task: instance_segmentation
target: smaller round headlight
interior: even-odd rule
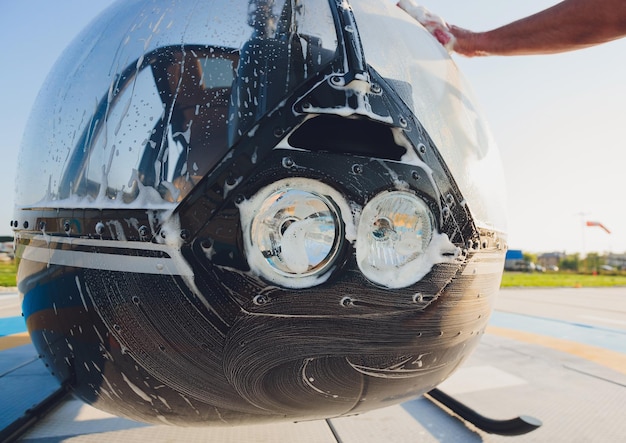
[[[425,256],[433,235],[433,224],[431,211],[425,203],[415,195],[405,191],[392,191],[376,195],[363,209],[359,223],[357,234],[357,260],[359,267],[365,276],[372,281],[392,288],[405,287],[416,282],[428,272],[433,265]]]
[[[331,267],[337,255],[344,234],[340,211],[325,191],[334,191],[326,185],[312,180],[302,179],[291,179],[278,182],[260,191],[251,200],[240,207],[246,240],[246,254],[251,268],[268,280],[285,287],[302,288],[320,283],[325,279],[320,279]],[[243,220],[249,216],[251,221]]]

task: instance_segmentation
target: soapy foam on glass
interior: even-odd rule
[[[339,192],[320,182],[302,178],[291,178],[275,183],[264,188],[251,198],[238,205],[244,236],[244,246],[247,259],[252,273],[258,276],[262,275],[273,283],[285,287],[297,289],[311,287],[324,283],[329,277],[331,272],[297,278],[282,275],[276,272],[264,272],[268,267],[267,261],[257,246],[252,244],[250,233],[252,222],[264,200],[276,192],[287,188],[301,189],[327,196],[336,204],[340,211],[345,227],[345,239],[356,244],[358,258],[359,242],[367,243],[366,239],[357,238],[357,228],[362,208],[355,208],[355,204],[349,204]],[[460,256],[460,249],[451,242],[446,234],[433,232],[431,241],[420,256],[400,267],[380,269],[368,264],[366,260],[359,264],[366,277],[378,284],[391,288],[405,287],[419,280],[431,270],[434,264],[454,261]],[[282,246],[291,258],[295,258],[295,251],[303,251],[299,244],[303,235],[287,235]],[[305,267],[306,256],[294,262],[294,266]]]
[[[358,77],[346,85],[341,84],[337,85],[330,81],[331,77],[341,77],[341,74],[333,74],[326,77],[311,89],[314,89],[323,82],[327,82],[335,88],[346,91],[346,97],[351,95],[357,98],[357,107],[352,107],[347,102],[347,97],[345,106],[341,106],[330,108],[308,106],[304,109],[307,113],[314,114],[330,114],[348,117],[356,114],[368,117],[374,120],[389,124],[393,124],[393,118],[390,116],[379,115],[373,112],[368,95],[370,85],[368,79],[362,79]]]
[[[358,239],[357,242],[357,258],[359,266],[363,273],[367,275],[369,279],[379,284],[393,289],[406,287],[422,279],[432,269],[433,265],[440,263],[453,262],[460,256],[460,249],[451,242],[446,234],[438,233],[434,233],[428,246],[423,253],[414,259],[398,267],[390,267],[380,268],[373,265],[358,253]]]
[[[303,274],[308,270],[310,264],[310,260],[307,254],[301,252],[307,250],[306,239],[306,234],[315,222],[312,220],[300,220],[289,225],[283,234],[281,245],[281,253],[286,263],[289,263],[289,268],[296,273]],[[322,250],[321,259],[325,255]]]
[[[411,192],[400,189],[389,193],[380,193],[367,203],[361,215],[357,233],[356,259],[359,267],[365,276],[374,282],[390,288],[408,287],[423,278],[432,268],[435,263],[452,262],[460,255],[460,249],[451,243],[447,235],[434,232],[430,211],[425,203]]]
[[[332,272],[326,272],[321,275],[302,276],[298,278],[291,277],[274,272],[263,272],[270,266],[258,247],[252,243],[250,232],[254,218],[265,200],[274,193],[287,189],[300,189],[326,196],[332,200],[338,207],[344,224],[344,235],[347,241],[354,242],[356,238],[356,231],[355,212],[342,195],[331,187],[320,182],[303,178],[290,178],[271,184],[260,190],[253,197],[238,204],[244,236],[244,248],[252,273],[258,276],[262,275],[271,282],[281,286],[297,289],[315,286],[325,282]],[[302,251],[301,245],[303,234],[297,231],[305,226],[296,224],[291,231],[287,230],[282,240],[281,246],[287,254],[290,260],[298,260],[290,262],[292,266],[300,269],[309,264],[308,260],[303,251],[301,258],[295,258],[297,251]]]

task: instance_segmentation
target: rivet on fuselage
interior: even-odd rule
[[[352,298],[347,296],[345,297],[343,297],[340,301],[341,306],[346,307],[350,307],[354,306],[354,302]]]
[[[139,234],[143,239],[143,237],[147,237],[148,233],[149,232],[147,227],[144,225],[142,225],[139,229]]]
[[[269,300],[267,296],[263,294],[257,294],[253,299],[253,303],[256,305],[264,305],[269,302]]]
[[[282,166],[286,168],[290,168],[294,166],[295,162],[289,157],[284,157],[282,160]]]

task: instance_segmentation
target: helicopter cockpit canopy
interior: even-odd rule
[[[349,71],[348,55],[356,42],[362,46],[361,61],[379,74],[425,128],[455,180],[477,222],[503,230],[503,188],[498,153],[465,82],[443,48],[398,7],[380,1],[356,1],[350,6],[331,0],[216,0],[182,8],[175,2],[153,1],[119,2],[97,19],[66,51],[47,80],[36,103],[23,142],[16,189],[16,207],[86,207],[101,208],[174,207],[222,160],[244,134],[252,136],[261,118],[273,112],[301,87],[325,72]],[[352,9],[357,26],[346,25],[339,18],[341,8]],[[344,110],[331,107],[321,113],[343,115]]]
[[[31,119],[47,124],[29,128],[26,134],[21,164],[21,179],[18,187],[18,205],[55,201],[54,205],[110,206],[120,204],[146,205],[180,201],[201,177],[211,170],[243,133],[252,128],[256,121],[305,80],[316,74],[335,57],[337,37],[330,5],[326,0],[313,0],[294,8],[289,1],[215,1],[198,3],[189,14],[178,11],[174,5],[163,10],[158,22],[141,20],[154,2],[137,2],[132,6],[120,4],[111,9],[70,48],[51,75],[41,93]],[[45,145],[50,155],[42,157],[41,150]]]

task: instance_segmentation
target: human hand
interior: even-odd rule
[[[397,5],[426,28],[445,48],[449,52],[456,51],[456,38],[449,26],[442,18],[426,9],[422,6],[418,5],[412,0],[399,0]]]
[[[461,55],[468,57],[473,57],[491,55],[484,48],[488,41],[488,37],[486,33],[478,33],[452,25],[448,25],[448,29],[454,39],[453,51]]]

